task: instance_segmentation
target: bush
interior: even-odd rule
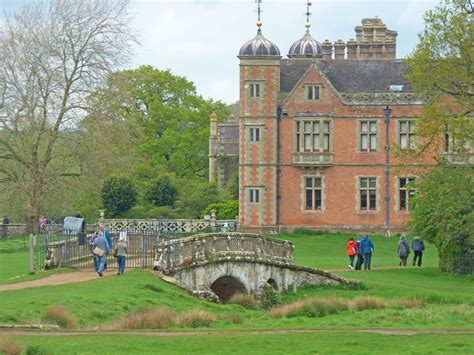
[[[203,326],[209,326],[211,322],[215,320],[213,316],[204,310],[198,309],[190,310],[182,314],[178,317],[177,324],[180,326],[196,327]]]
[[[52,322],[63,328],[69,329],[73,329],[77,327],[77,323],[73,316],[69,312],[64,306],[58,305],[53,305],[48,309],[43,318],[43,320],[48,322]]]
[[[168,176],[164,176],[160,178],[153,181],[146,187],[145,192],[144,200],[152,204],[157,207],[164,206],[173,206],[173,205],[177,198],[178,192],[171,182],[170,178]]]
[[[258,309],[259,305],[257,301],[251,294],[245,293],[237,293],[232,296],[228,302],[228,303],[232,304],[236,304],[241,306],[247,309]]]
[[[202,215],[210,215],[212,210],[216,210],[216,218],[222,220],[233,220],[238,215],[239,211],[239,204],[238,200],[229,200],[219,203],[215,203],[209,204],[203,212]]]
[[[16,355],[21,354],[22,350],[22,346],[20,344],[13,342],[10,340],[6,338],[0,338],[0,353],[3,353],[7,355]]]
[[[425,304],[425,300],[420,298],[410,298],[408,299],[403,299],[397,300],[392,303],[392,305],[396,306],[400,306],[403,308],[415,308],[423,306]]]
[[[106,209],[106,212],[109,217],[117,217],[127,211],[137,203],[137,191],[132,180],[123,176],[113,176],[105,181],[101,191],[101,195],[103,207]]]
[[[168,328],[175,325],[175,316],[173,312],[167,308],[161,307],[142,311],[125,317],[116,323],[113,328],[118,329],[163,329]]]

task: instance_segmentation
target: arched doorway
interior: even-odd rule
[[[232,276],[222,276],[214,281],[210,287],[213,292],[218,296],[223,303],[227,303],[232,296],[237,293],[245,293],[246,291],[245,285],[237,278]]]

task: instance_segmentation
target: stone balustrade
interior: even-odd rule
[[[230,260],[234,260],[238,261],[242,260],[264,262],[270,263],[276,265],[292,265],[293,261],[293,254],[294,246],[292,242],[288,241],[272,239],[259,235],[243,233],[215,233],[211,234],[201,234],[186,238],[172,239],[163,240],[156,248],[155,263],[155,268],[167,272],[175,272],[176,270],[214,261]]]
[[[0,224],[0,238],[4,238],[16,235],[18,235],[26,233],[26,225],[24,224]]]
[[[176,233],[197,233],[205,231],[220,230],[227,228],[231,231],[235,230],[236,220],[216,220],[212,218],[210,219],[103,219],[99,221],[108,225],[111,233],[117,233],[121,231],[139,232],[140,231],[159,231],[163,234]]]

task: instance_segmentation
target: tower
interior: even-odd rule
[[[239,187],[240,191],[239,224],[246,229],[250,229],[254,226],[260,229],[275,228],[277,221],[277,146],[278,142],[277,127],[277,119],[278,97],[280,89],[280,51],[276,45],[262,35],[262,23],[260,19],[261,11],[261,0],[256,0],[258,6],[257,35],[248,41],[241,47],[238,57],[240,61],[240,113],[239,127],[240,133],[239,158]]]

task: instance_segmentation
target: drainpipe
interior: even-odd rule
[[[281,149],[280,138],[280,125],[282,112],[283,110],[281,106],[278,106],[277,111],[277,143],[276,150],[277,148],[276,155],[276,222],[278,234],[282,233],[281,232],[280,215],[280,176],[281,172],[280,165],[280,153]]]
[[[389,182],[390,166],[389,153],[390,149],[389,144],[389,130],[391,109],[387,105],[384,110],[385,122],[386,139],[385,150],[386,157],[385,172],[385,224],[384,222],[385,236],[390,238],[390,230],[389,232],[390,224],[390,205]]]

